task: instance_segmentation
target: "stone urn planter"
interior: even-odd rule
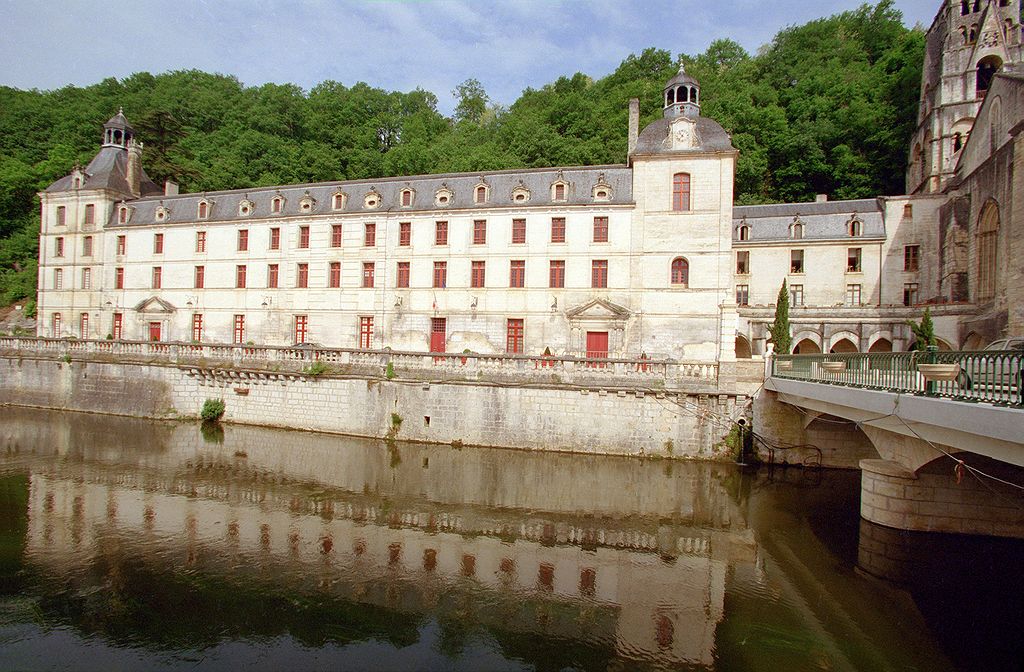
[[[827,361],[821,363],[822,369],[830,373],[836,373],[844,371],[846,368],[846,361]]]
[[[918,370],[926,381],[948,381],[955,380],[960,372],[960,364],[955,363],[922,363],[917,365]]]

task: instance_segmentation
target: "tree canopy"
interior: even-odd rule
[[[924,32],[906,28],[891,0],[783,30],[754,56],[729,39],[716,40],[700,55],[677,54],[651,48],[627,57],[613,73],[596,80],[582,73],[563,76],[539,89],[527,89],[507,108],[493,102],[477,79],[468,79],[456,87],[457,106],[451,119],[438,112],[436,95],[427,91],[391,92],[360,82],[350,86],[326,80],[307,92],[290,83],[246,87],[234,77],[191,70],[154,75],[144,72],[87,86],[44,91],[0,87],[0,304],[35,294],[38,223],[37,192],[68,172],[74,163],[86,164],[98,150],[102,124],[122,107],[144,145],[143,166],[156,183],[173,178],[187,191],[442,172],[621,163],[626,158],[629,98],[641,98],[641,128],[661,115],[661,89],[682,61],[702,85],[702,114],[716,119],[729,131],[740,154],[735,180],[738,204],[811,200],[819,192],[846,199],[902,192],[906,148],[915,122],[924,47]]]

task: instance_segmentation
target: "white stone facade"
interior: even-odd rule
[[[664,129],[645,129],[628,165],[390,178],[197,194],[157,193],[132,158],[132,129],[120,114],[109,122],[102,151],[87,169],[62,179],[43,192],[38,309],[39,336],[281,344],[308,342],[337,347],[392,348],[396,350],[638,357],[709,361],[733,359],[735,322],[731,272],[731,210],[736,151],[716,122],[682,116],[674,105],[665,112],[694,129],[683,146]]]

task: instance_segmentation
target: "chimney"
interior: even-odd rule
[[[639,98],[632,98],[629,103],[628,149],[628,155],[632,155],[636,148],[638,136],[639,116]]]
[[[141,162],[141,158],[143,147],[142,143],[131,139],[128,144],[128,157],[126,169],[126,178],[131,194],[137,198],[140,194],[140,186],[142,169]]]
[[[817,194],[816,197],[816,201],[817,203],[821,203],[828,202],[828,195],[826,194]]]
[[[179,194],[179,185],[175,182],[169,179],[165,181],[164,194],[166,196],[173,196]]]

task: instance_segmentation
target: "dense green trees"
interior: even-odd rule
[[[561,77],[538,90],[528,89],[508,108],[493,103],[478,80],[468,79],[453,91],[458,103],[452,119],[439,114],[436,95],[426,91],[388,92],[361,82],[351,86],[328,80],[306,92],[291,84],[247,87],[233,77],[186,70],[162,74],[138,73],[120,81],[110,78],[86,88],[71,87],[45,92],[0,88],[0,304],[34,294],[38,204],[33,194],[96,154],[102,124],[121,107],[145,143],[144,164],[153,180],[176,179],[188,191],[385,176],[543,166],[618,163],[625,161],[628,100],[641,98],[641,127],[661,115],[661,88],[681,62],[702,83],[702,113],[720,121],[741,151],[735,193],[739,203],[810,200],[817,192],[845,198],[901,193],[907,141],[915,124],[924,34],[904,27],[890,0],[875,5],[783,30],[753,57],[731,40],[716,40],[703,54],[674,56],[652,48],[626,58],[614,72],[597,81],[581,73]]]

